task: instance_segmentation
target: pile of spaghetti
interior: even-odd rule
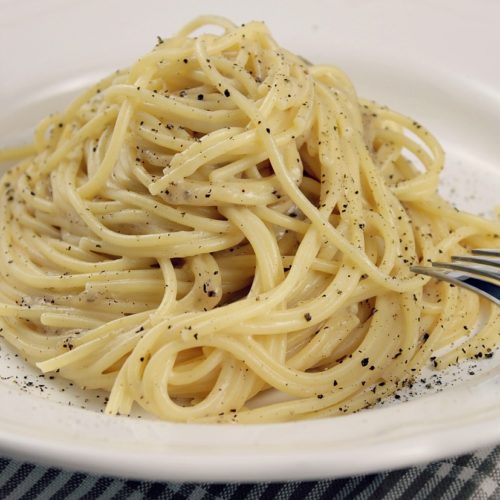
[[[418,123],[384,107],[359,99],[345,74],[335,67],[312,65],[277,45],[263,23],[254,22],[238,27],[223,18],[197,18],[172,38],[162,40],[128,70],[117,72],[79,96],[63,113],[50,115],[36,129],[33,146],[2,152],[4,160],[16,156],[20,161],[2,176],[0,191],[0,334],[42,372],[55,372],[85,388],[110,390],[107,414],[130,414],[134,403],[163,419],[174,421],[270,422],[350,413],[372,404],[408,383],[430,359],[443,367],[464,357],[492,355],[500,330],[500,312],[471,292],[409,272],[410,265],[463,254],[475,247],[499,247],[499,223],[456,211],[437,194],[438,178],[443,165],[443,151],[434,138]],[[192,35],[206,24],[218,26],[221,34]],[[461,346],[436,359],[436,351],[460,340]],[[272,389],[286,396],[275,399],[261,396]]]

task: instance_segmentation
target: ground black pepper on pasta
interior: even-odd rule
[[[0,334],[42,372],[55,373],[83,387],[110,390],[106,413],[126,415],[135,404],[165,420],[213,422],[267,422],[340,415],[369,406],[412,384],[429,361],[438,368],[468,358],[491,358],[500,334],[500,312],[467,291],[412,274],[409,265],[469,252],[474,247],[498,247],[499,223],[459,212],[436,194],[444,159],[441,147],[420,123],[357,96],[347,76],[336,67],[311,65],[277,45],[263,23],[252,22],[239,27],[222,18],[199,18],[171,38],[158,37],[157,46],[128,69],[115,73],[77,98],[65,111],[48,116],[36,129],[33,146],[0,153],[0,160],[17,156],[20,161],[5,173],[0,189]],[[259,396],[274,388],[289,397],[273,403],[259,403]],[[190,35],[206,23],[218,25],[222,34]],[[449,354],[438,350],[455,343]],[[478,319],[486,318],[476,334]]]

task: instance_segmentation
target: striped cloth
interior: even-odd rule
[[[343,479],[307,482],[232,484],[180,483],[145,482],[71,472],[0,458],[0,499],[56,500],[105,499],[127,500],[145,498],[163,499],[218,500],[314,500],[347,499],[354,498],[358,500],[373,499],[470,499],[500,499],[500,446],[482,450],[472,454],[427,465],[402,470]]]

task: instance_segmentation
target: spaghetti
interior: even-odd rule
[[[129,414],[134,403],[163,419],[174,421],[272,422],[349,413],[371,405],[411,380],[430,359],[443,366],[469,356],[491,356],[500,332],[500,311],[470,292],[409,272],[409,265],[466,253],[473,247],[499,247],[499,223],[457,211],[436,193],[444,158],[440,145],[422,125],[389,109],[358,98],[348,78],[337,67],[312,65],[277,45],[263,23],[254,22],[238,27],[223,18],[204,17],[193,20],[174,37],[163,40],[129,69],[115,73],[82,94],[61,113],[48,116],[36,129],[33,146],[0,152],[0,159],[20,159],[2,177],[0,189],[0,334],[43,372],[56,372],[85,388],[110,390],[107,414]],[[223,34],[192,34],[206,24],[219,26]],[[286,396],[269,402],[260,396],[274,388]],[[435,351],[460,341],[461,345],[438,358]]]

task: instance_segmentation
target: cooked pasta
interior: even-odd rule
[[[110,390],[107,414],[130,414],[135,404],[164,420],[211,422],[268,422],[338,415],[368,407],[410,382],[430,360],[442,367],[469,356],[492,356],[500,331],[500,310],[465,290],[409,272],[409,265],[466,253],[475,247],[499,247],[500,223],[457,211],[436,193],[444,159],[442,147],[422,125],[383,106],[358,98],[347,76],[336,67],[313,65],[280,47],[260,21],[238,26],[221,17],[201,17],[191,22],[172,38],[158,40],[157,46],[128,69],[114,73],[76,98],[63,112],[50,115],[35,130],[33,146],[0,152],[0,160],[18,160],[1,179],[0,334],[42,372],[55,372],[85,388]],[[220,33],[193,34],[207,24],[217,26]],[[440,357],[436,351],[455,345]]]

